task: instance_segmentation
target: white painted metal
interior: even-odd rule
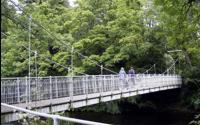
[[[25,109],[23,108],[18,107],[6,104],[7,103],[1,103],[1,106],[9,107],[10,108],[20,111],[31,114],[38,116],[42,116],[42,117],[54,119],[53,120],[54,125],[59,125],[59,121],[62,120],[69,122],[78,123],[88,125],[110,125],[108,124],[102,123],[90,121],[77,119],[73,118],[65,117],[58,115],[52,115],[44,113],[34,111]]]
[[[91,75],[83,76],[76,76],[72,77],[64,76],[37,77],[30,77],[30,85],[28,83],[27,77],[23,78],[24,77],[12,78],[1,78],[1,102],[9,104],[18,104],[26,102],[29,102],[30,97],[31,98],[30,102],[38,101],[43,100],[49,100],[66,97],[70,97],[71,101],[75,100],[75,96],[82,95],[86,95],[87,98],[89,94],[98,93],[101,95],[106,92],[110,92],[119,90],[123,93],[123,90],[129,90],[146,88],[163,87],[163,86],[180,85],[181,83],[181,77],[177,75],[145,74],[138,74],[132,79],[129,75],[124,80],[119,79],[118,75],[97,75],[89,76]],[[34,93],[38,91],[39,95]],[[31,87],[29,91],[29,86]]]
[[[119,99],[123,97],[128,97],[148,93],[166,90],[171,89],[179,88],[181,84],[181,77],[176,75],[166,75],[162,74],[158,75],[152,75],[136,74],[133,81],[128,76],[125,81],[121,81],[117,75],[81,76],[74,77],[64,77],[62,76],[52,77],[52,89],[51,89],[53,96],[52,100],[50,100],[49,78],[50,77],[39,77],[38,79],[40,84],[39,89],[41,97],[38,98],[38,100],[32,100],[30,104],[25,103],[27,99],[26,91],[27,85],[24,78],[19,78],[20,88],[20,103],[17,101],[18,97],[15,88],[17,89],[17,85],[16,78],[9,78],[11,79],[2,78],[1,85],[1,102],[8,102],[14,106],[25,108],[33,108],[35,107],[37,111],[45,113],[64,111],[69,110],[72,108],[77,108],[90,105],[96,104],[102,102],[110,101]],[[20,120],[16,117],[16,113],[13,113],[11,109],[1,106],[1,112],[6,122]],[[30,84],[34,86],[35,81]],[[72,79],[73,78],[73,85],[71,79]],[[34,78],[30,81],[34,81]],[[73,90],[73,93],[69,92]],[[37,108],[35,104],[35,103],[37,103]],[[73,86],[68,86],[71,84]],[[25,94],[23,97],[23,92]],[[123,84],[119,83],[122,82]]]
[[[29,43],[29,52],[28,50],[29,56],[29,69],[28,67],[29,74],[28,72],[29,79],[29,83],[28,81],[29,86],[28,93],[29,91],[28,97],[28,101],[29,103],[31,98],[30,97],[30,84],[31,70],[31,51],[30,53],[31,47],[31,25],[32,17],[30,14],[29,19],[29,30],[28,34],[29,32],[28,36],[29,40],[28,39]]]

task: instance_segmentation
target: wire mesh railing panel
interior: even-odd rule
[[[135,78],[134,77],[130,77],[126,80],[128,81],[128,85],[129,89],[133,88],[135,85]]]
[[[141,84],[143,77],[143,75],[141,74],[136,74],[135,78],[136,84]]]
[[[50,92],[51,94],[50,89],[50,79],[48,78],[39,78],[38,81],[40,84],[38,88],[38,89],[40,92],[40,100],[45,100],[50,99]]]
[[[38,82],[37,78],[32,78],[28,79],[28,83],[29,81],[30,80],[30,86],[28,90],[30,93],[30,97],[29,95],[30,101],[37,101],[38,100],[37,97],[38,93],[38,89],[37,82]],[[30,89],[30,90],[29,91],[29,89]],[[28,84],[28,85],[29,85],[29,84]]]
[[[18,89],[19,87],[17,85],[17,79],[3,79],[5,80],[1,80],[1,102],[4,102],[9,104],[13,104],[18,102],[19,101],[18,99],[18,95],[19,89]]]
[[[103,87],[103,91],[106,92],[111,91],[111,85],[112,81],[111,78],[112,80],[111,76],[104,76],[103,80],[104,79]]]
[[[18,88],[19,92],[18,97],[19,95],[19,99],[18,103],[23,103],[27,101],[27,89],[26,85],[27,87],[26,82],[26,78],[18,78],[18,83],[19,87]]]
[[[30,102],[64,97],[70,97],[80,95],[90,94],[95,93],[99,93],[112,91],[126,89],[139,89],[144,87],[146,88],[159,87],[173,85],[181,84],[182,80],[180,76],[176,75],[161,75],[152,74],[154,75],[140,74],[136,74],[135,78],[127,75],[124,79],[120,79],[118,75],[101,75],[70,77],[61,76],[49,77],[32,77],[29,79],[28,77],[8,78],[1,78],[1,102],[11,104]]]
[[[58,98],[58,88],[57,81],[57,77],[52,77],[51,79],[52,85],[51,83],[52,89],[51,95],[52,93],[52,99],[57,98]]]
[[[95,87],[94,82],[95,84],[95,80],[92,76],[88,76],[86,82],[87,80],[87,88],[86,88],[88,93],[86,94],[90,94],[95,93]]]
[[[1,102],[7,103],[7,94],[6,89],[7,85],[6,87],[6,81],[4,80],[5,81],[1,80]]]
[[[112,90],[119,90],[120,88],[119,76],[113,76],[112,82],[113,80],[113,86]]]
[[[72,78],[66,77],[60,77],[58,78],[57,79],[57,84],[58,90],[57,88],[58,94],[58,96],[59,98],[64,97],[69,97],[69,92],[70,94],[69,89],[70,79]]]
[[[79,95],[83,95],[84,93],[84,89],[83,91],[84,88],[82,80],[82,77],[77,77],[73,78],[73,94],[74,96]]]
[[[103,77],[97,76],[95,76],[96,82],[96,92],[100,92],[98,93],[102,92],[102,89]]]

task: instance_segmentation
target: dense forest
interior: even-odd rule
[[[137,73],[142,73],[154,65],[154,70],[149,70],[149,73],[162,73],[174,63],[176,67],[176,73],[182,75],[184,84],[183,91],[184,105],[193,110],[200,111],[200,0],[75,0],[75,6],[70,6],[69,0],[17,0],[1,0],[1,77],[19,77],[28,76],[29,48],[29,40],[31,44],[31,76],[44,76],[79,75],[86,74],[93,75],[101,73],[101,65],[104,67],[103,74],[112,74],[112,71],[119,72],[120,67],[124,67],[127,71],[132,65]]]

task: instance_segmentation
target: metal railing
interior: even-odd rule
[[[76,76],[72,77],[64,76],[60,76],[38,77],[32,77],[29,79],[28,77],[6,78],[1,78],[1,102],[9,104],[14,104],[44,100],[66,97],[71,97],[81,95],[85,95],[89,94],[106,92],[118,90],[129,89],[133,89],[137,88],[138,89],[146,87],[154,87],[181,84],[181,77],[177,75],[145,74],[136,74],[135,78],[127,75],[124,79],[120,79],[118,75],[98,75]]]
[[[58,115],[54,115],[43,113],[38,112],[29,110],[22,108],[10,105],[3,103],[1,103],[1,106],[3,106],[17,110],[23,112],[38,116],[39,116],[52,119],[53,121],[53,125],[59,125],[59,121],[62,120],[68,122],[78,123],[88,125],[110,125],[108,124],[102,123],[90,121],[77,119],[73,118],[65,117]]]

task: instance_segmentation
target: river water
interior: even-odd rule
[[[174,112],[172,113],[158,113],[144,114],[126,113],[118,115],[114,115],[105,113],[84,112],[71,112],[67,115],[74,118],[76,118],[93,121],[106,123],[118,125],[188,125],[189,122],[193,119],[194,115],[187,113]]]

